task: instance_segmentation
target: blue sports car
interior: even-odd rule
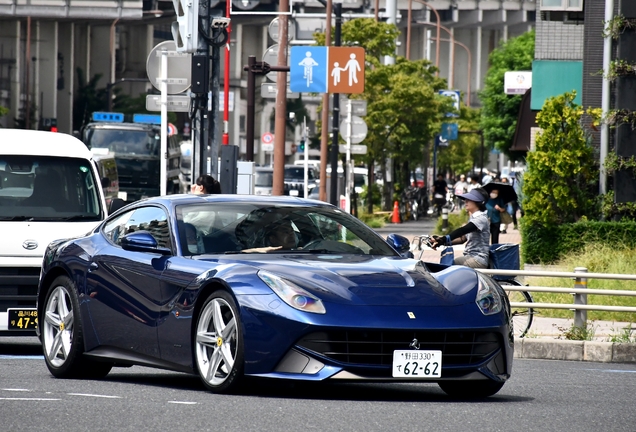
[[[49,371],[58,378],[107,376],[112,367],[142,365],[197,374],[211,392],[233,392],[249,377],[310,381],[349,380],[437,383],[448,395],[460,397],[487,397],[499,391],[512,373],[513,336],[508,297],[494,280],[467,267],[435,265],[408,258],[408,239],[393,234],[385,240],[357,219],[330,204],[297,198],[224,195],[174,195],[138,201],[118,210],[86,236],[52,242],[45,253],[38,291],[39,333]]]

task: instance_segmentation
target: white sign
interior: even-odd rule
[[[167,111],[172,112],[189,112],[191,99],[189,95],[167,95]],[[161,111],[161,95],[146,95],[146,110],[151,111]]]
[[[514,95],[519,94],[525,94],[527,90],[532,87],[532,71],[509,71],[505,72],[504,79],[504,88],[505,94],[510,94]]]
[[[275,99],[277,95],[277,84],[273,83],[261,83],[261,98],[268,98]],[[295,92],[291,92],[289,85],[286,90],[286,95],[287,99],[297,99],[300,97],[300,93]]]
[[[191,71],[191,54],[176,51],[176,45],[174,41],[165,41],[156,45],[151,51],[147,58],[146,65],[146,72],[151,83],[157,90],[161,90],[160,79],[162,73],[161,62],[162,52],[165,51],[168,57],[167,76],[167,90],[168,94],[176,94],[184,92],[190,87]]]
[[[365,139],[367,135],[368,129],[366,122],[361,118],[354,115],[351,122],[351,144],[357,144],[361,142]],[[348,127],[349,121],[345,118],[340,124],[340,134],[346,141],[348,138]]]
[[[363,145],[357,144],[359,145],[351,145],[350,152],[351,150],[351,154],[366,154],[367,152],[367,145]],[[347,149],[347,145],[345,144],[339,144],[339,152],[342,153],[346,153]]]

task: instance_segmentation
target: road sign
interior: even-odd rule
[[[167,73],[168,81],[168,94],[176,94],[184,92],[190,87],[191,81],[191,54],[176,51],[176,45],[174,41],[165,41],[158,44],[153,48],[148,56],[146,64],[146,69],[148,77],[151,83],[157,90],[161,90],[161,84],[160,80],[161,74],[161,63],[162,53],[165,49],[168,57],[168,69]]]
[[[291,47],[290,72],[290,87],[292,91],[299,92],[324,93],[327,91],[327,59],[328,51],[327,47]]]
[[[172,136],[177,134],[178,133],[178,129],[177,128],[174,124],[170,123],[168,123],[168,136]]]
[[[262,61],[267,63],[271,65],[278,65],[278,60],[279,44],[275,44],[267,48],[267,49],[263,55]],[[270,72],[265,76],[271,81],[276,82],[277,78],[278,72]],[[287,60],[287,65],[289,65],[289,58],[290,56],[288,51]],[[290,75],[288,72],[287,77],[287,81],[290,82]]]
[[[276,84],[270,83],[261,83],[261,97],[268,99],[275,99],[277,92],[277,88]],[[298,99],[300,96],[300,94],[296,92],[292,92],[288,86],[286,94],[287,99]]]
[[[263,143],[265,144],[269,144],[274,142],[274,135],[270,132],[264,132],[261,138]]]
[[[456,123],[442,123],[441,131],[440,135],[442,139],[447,140],[457,140],[458,138],[458,124]]]
[[[367,145],[363,145],[357,144],[359,145],[351,145],[351,154],[366,154],[367,152]],[[346,153],[347,149],[347,145],[343,144],[339,144],[339,152],[342,153]]]
[[[439,94],[443,96],[451,97],[453,99],[454,103],[454,107],[457,112],[458,113],[451,113],[453,112],[446,113],[446,117],[459,117],[460,102],[461,96],[460,91],[454,90],[439,90]]]
[[[367,134],[368,128],[366,122],[361,118],[357,116],[352,116],[351,131],[351,144],[357,144],[363,141]],[[348,138],[348,120],[346,117],[340,124],[340,134],[346,141]]]
[[[330,47],[328,55],[329,66],[327,71],[328,75],[328,86],[327,91],[330,93],[341,93],[345,94],[364,93],[365,63],[365,52],[364,48],[358,47]]]
[[[189,112],[191,99],[189,95],[167,95],[167,111],[172,112]],[[161,95],[146,95],[146,110],[151,111],[161,111]]]
[[[279,17],[275,17],[270,23],[268,27],[268,33],[270,37],[275,43],[279,43],[278,33],[279,31]],[[290,41],[295,37],[296,33],[296,22],[290,17],[288,17],[288,41]]]

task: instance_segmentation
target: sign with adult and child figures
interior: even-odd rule
[[[292,47],[290,57],[290,87],[292,92],[307,93],[331,93],[352,94],[364,92],[365,58],[365,52],[363,48],[357,47]]]

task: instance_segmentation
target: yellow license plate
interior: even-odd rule
[[[37,309],[8,309],[8,330],[35,330],[38,326]]]

